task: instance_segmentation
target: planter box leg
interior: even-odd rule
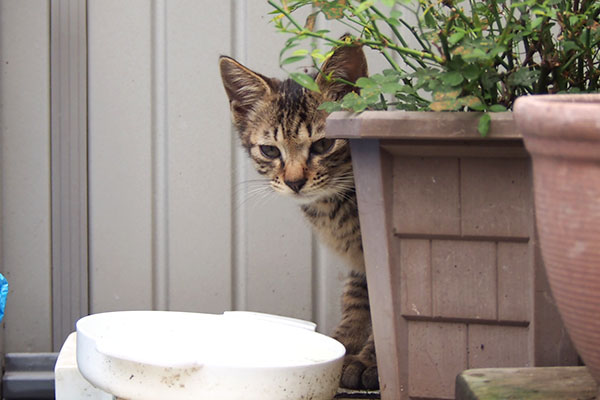
[[[408,359],[400,359],[400,349],[408,346],[408,333],[406,320],[397,317],[400,313],[390,294],[398,277],[394,276],[394,262],[390,244],[392,233],[390,223],[385,217],[391,206],[391,196],[389,192],[391,176],[384,175],[392,168],[382,168],[382,164],[391,164],[391,157],[380,150],[379,140],[351,141],[356,184],[359,204],[376,203],[377,207],[363,207],[359,209],[365,259],[367,267],[366,271],[369,291],[373,329],[375,339],[382,400],[401,400],[408,399],[408,390],[401,382],[407,382]],[[371,173],[362,175],[360,171],[376,171],[375,176]]]

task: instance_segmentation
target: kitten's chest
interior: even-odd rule
[[[359,219],[355,193],[352,191],[343,197],[324,200],[302,206],[302,210],[306,218],[311,224],[321,240],[327,245],[350,262],[352,268],[361,272],[364,271],[363,253]]]

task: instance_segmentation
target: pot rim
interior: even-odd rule
[[[514,116],[517,127],[522,133],[527,143],[527,137],[543,139],[557,139],[574,142],[595,142],[600,143],[600,93],[584,94],[551,94],[523,96],[517,99],[514,106]]]
[[[567,93],[563,94],[541,94],[521,96],[517,101],[539,102],[560,103],[572,103],[585,104],[589,103],[596,104],[600,104],[600,93]]]

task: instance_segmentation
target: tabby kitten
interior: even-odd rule
[[[352,90],[352,86],[339,81],[355,82],[359,78],[367,75],[366,59],[361,47],[347,46],[336,50],[322,67],[322,72],[315,78],[321,93],[307,90],[290,79],[283,81],[266,77],[250,70],[229,57],[222,56],[219,61],[222,80],[229,99],[233,122],[244,146],[259,173],[267,177],[273,190],[297,200],[304,214],[323,241],[348,260],[351,267],[350,276],[345,284],[342,301],[342,319],[333,336],[345,345],[347,351],[341,383],[343,387],[355,389],[375,389],[379,387],[365,273],[363,252],[349,146],[347,140],[325,138],[325,120],[328,113],[317,109],[322,102],[339,99]]]

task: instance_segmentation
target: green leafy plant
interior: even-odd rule
[[[277,30],[290,36],[280,54],[281,66],[307,59],[317,70],[330,53],[320,52],[316,42],[323,40],[334,48],[347,45],[362,45],[378,51],[391,67],[367,78],[361,78],[354,84],[360,89],[345,96],[341,101],[323,103],[322,108],[330,112],[345,109],[359,112],[368,109],[385,109],[451,111],[484,111],[478,129],[484,136],[489,128],[489,112],[509,110],[518,95],[569,92],[595,92],[600,88],[600,0],[528,0],[520,1],[498,0],[483,1],[467,0],[267,0],[273,8],[273,21]],[[349,33],[338,39],[325,29],[317,29],[317,18],[323,18],[341,25]],[[311,76],[301,72],[293,72],[290,77],[307,88],[319,90]],[[299,21],[297,16],[308,12],[308,16]]]

